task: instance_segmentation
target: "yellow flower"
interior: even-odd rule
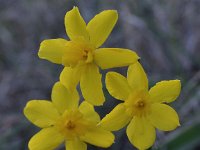
[[[109,147],[114,141],[114,135],[110,132],[103,129],[97,126],[100,120],[99,115],[95,111],[92,105],[85,101],[78,107],[79,99],[78,94],[76,90],[70,92],[58,81],[54,86],[52,92],[52,102],[45,100],[32,100],[28,103],[24,109],[24,113],[27,118],[34,124],[42,129],[35,135],[30,140],[28,145],[30,150],[50,150],[54,149],[64,142],[67,150],[86,150],[87,148],[86,142],[96,146],[103,147]]]
[[[87,101],[94,105],[102,105],[105,100],[104,95],[102,90],[101,75],[99,72],[99,67],[103,69],[126,66],[130,64],[135,63],[138,59],[137,54],[131,50],[119,48],[99,48],[105,41],[109,35],[117,21],[118,15],[115,10],[107,10],[100,13],[93,18],[87,25],[80,14],[78,8],[74,7],[71,11],[67,12],[65,16],[65,23],[66,31],[70,40],[70,41],[63,39],[55,39],[45,40],[41,43],[38,55],[41,59],[46,59],[54,63],[63,64],[65,67],[61,74],[60,79],[63,85],[69,89],[74,89],[80,80],[80,85],[83,96]]]
[[[110,94],[117,99],[121,100],[124,102],[117,105],[109,114],[104,117],[100,123],[100,126],[108,130],[113,131],[118,130],[122,128],[128,124],[126,132],[129,139],[131,143],[139,149],[147,149],[152,146],[155,140],[156,135],[155,128],[158,128],[159,130],[168,131],[175,129],[176,127],[180,125],[178,116],[175,110],[166,104],[172,102],[177,98],[180,93],[181,85],[180,80],[175,80],[163,81],[159,82],[148,91],[148,80],[144,71],[142,67],[139,62],[138,62],[128,67],[127,78],[115,72],[111,72],[107,73],[106,78],[106,86]]]

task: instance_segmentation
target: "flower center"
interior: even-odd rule
[[[66,122],[65,126],[68,130],[72,130],[75,129],[76,125],[70,120]]]
[[[62,57],[62,61],[63,65],[68,66],[75,67],[77,65],[81,65],[87,63],[91,63],[93,60],[95,47],[94,47],[89,43],[82,39],[78,39],[75,41],[69,41],[67,45],[66,43],[66,49]]]
[[[83,58],[87,59],[88,55],[88,50],[82,50],[84,51]]]
[[[145,105],[144,101],[140,100],[141,101],[136,102],[135,106],[140,109],[141,109],[145,107]]]
[[[93,55],[92,50],[90,50],[84,49],[83,52],[83,58],[87,64],[88,63],[89,63],[93,61]]]
[[[56,125],[56,126],[60,132],[60,133],[64,135],[66,139],[70,139],[68,140],[74,139],[80,136],[81,135],[85,134],[85,133],[87,130],[88,124],[87,120],[85,120],[82,114],[77,110],[69,110],[71,111],[66,110],[57,122]]]
[[[125,104],[127,108],[127,113],[132,116],[144,116],[149,112],[149,108],[150,104],[148,98],[148,93],[147,93],[140,91],[139,92],[135,92],[130,95],[129,97],[125,102]]]

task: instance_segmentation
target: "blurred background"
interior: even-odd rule
[[[27,150],[27,144],[29,140],[39,129],[29,122],[23,115],[23,109],[27,101],[33,99],[50,99],[52,85],[59,79],[59,74],[63,67],[38,58],[37,54],[40,43],[43,39],[60,38],[67,38],[65,31],[63,18],[66,12],[74,6],[78,6],[82,15],[87,22],[96,14],[106,9],[116,9],[119,14],[119,19],[116,26],[103,47],[119,47],[128,48],[136,51],[142,59],[140,59],[149,77],[150,87],[160,80],[177,79],[181,79],[182,85],[182,91],[179,99],[171,104],[177,111],[180,115],[181,127],[171,132],[165,132],[157,131],[157,138],[152,150],[200,150],[200,46],[200,0],[95,0],[0,0],[0,150]],[[116,133],[116,143],[107,150],[132,150],[136,149],[128,142],[125,132],[125,128]],[[118,102],[111,97],[106,90],[104,84],[104,89],[107,100],[103,108],[96,108],[102,117],[111,110]],[[125,75],[128,67],[118,69],[113,69]],[[88,150],[102,150],[99,148],[89,146]],[[105,70],[101,72],[105,75],[108,70]],[[60,150],[65,149],[61,146]]]

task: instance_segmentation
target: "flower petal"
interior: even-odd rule
[[[144,118],[136,117],[134,117],[128,126],[126,131],[127,133],[128,138],[133,145],[139,149],[144,150],[142,149],[147,149],[152,146],[155,140],[156,136],[155,128]]]
[[[40,47],[38,54],[38,55],[41,59],[45,59],[54,63],[61,64],[62,64],[62,57],[65,51],[65,48],[68,43],[68,41],[63,39],[52,39],[48,40],[43,40],[45,41],[41,42]]]
[[[43,129],[33,136],[29,142],[28,146],[30,150],[48,150],[57,148],[64,140],[64,137],[53,127],[48,127],[50,128],[45,128]]]
[[[81,139],[86,142],[93,145],[100,147],[106,148],[112,145],[113,142],[114,144],[114,135],[110,132],[105,130],[98,127],[96,127],[91,129],[86,133],[84,134],[86,135],[81,136]]]
[[[105,78],[106,85],[106,89],[107,87],[108,91],[110,94],[111,95],[117,99],[124,100],[126,100],[128,98],[129,94],[131,91],[131,90],[130,86],[129,86],[126,78],[120,74],[115,72],[108,72],[106,75],[106,80]]]
[[[67,67],[68,66],[74,67],[75,66],[81,61],[83,61],[84,57],[84,50],[83,52],[84,46],[84,42],[79,42],[69,41],[65,48],[65,53],[63,55],[62,60],[62,64]]]
[[[181,85],[180,80],[170,80],[168,81],[162,81],[157,83],[156,85],[151,88],[149,92],[150,96],[152,102],[156,102],[160,103],[165,102],[169,103],[173,101],[179,96],[181,88]]]
[[[53,125],[58,118],[59,116],[59,114],[54,106],[51,102],[44,100],[30,100],[26,105],[24,109],[24,113],[27,118],[34,124],[37,126],[42,128],[47,127]]]
[[[122,128],[128,124],[128,123],[131,119],[131,118],[126,112],[126,106],[125,108],[124,104],[120,104],[118,105],[108,114],[103,118],[99,124],[102,128],[103,128],[110,131],[114,131],[118,130]]]
[[[87,26],[87,30],[89,33],[91,43],[97,48],[98,47],[102,45],[107,38],[111,32],[117,21],[118,17],[117,11],[113,10],[107,10],[98,14],[89,22]]]
[[[129,66],[127,73],[127,79],[129,84],[132,88],[134,90],[146,90],[147,92],[148,88],[148,80],[145,72],[143,68],[139,62],[136,62],[136,63]]]
[[[82,67],[81,66],[77,66],[73,68],[69,67],[65,67],[61,73],[60,76],[60,82],[69,90],[74,90],[79,82],[81,77],[82,69]]]
[[[56,82],[58,83],[55,83],[52,91],[52,101],[55,106],[60,113],[62,114],[66,109],[71,109],[78,108],[79,98],[79,96],[77,90],[75,89],[71,91],[67,90],[60,82]]]
[[[120,67],[127,66],[136,62],[139,58],[136,53],[132,51],[127,49],[117,48],[101,48],[96,50],[95,49],[94,58],[95,62],[103,69],[113,68],[116,67]]]
[[[65,25],[66,31],[68,35],[71,40],[75,40],[77,37],[81,37],[81,36],[88,40],[89,40],[89,35],[86,29],[86,24],[81,15],[80,14],[79,9],[76,7],[74,7],[74,8],[66,13],[65,18]]]
[[[92,105],[89,103],[85,101],[84,102],[83,101],[79,107],[79,111],[83,114],[85,118],[96,123],[100,122],[100,118],[98,114],[94,109],[93,105]]]
[[[77,140],[73,140],[71,141],[67,141],[65,144],[66,150],[87,150],[87,146],[84,142]]]
[[[99,72],[99,68],[94,64],[90,63],[92,64],[87,64],[85,68],[84,73],[83,72],[81,77],[80,84],[80,85],[83,96],[85,99],[85,100],[94,105],[102,105],[104,103],[105,99],[102,88],[101,76],[102,76]]]
[[[155,103],[156,104],[152,104],[151,110],[152,109],[150,116],[149,114],[149,119],[154,126],[160,130],[167,131],[173,130],[178,126],[180,126],[179,119],[178,115],[174,109],[169,106],[165,104],[161,104]]]

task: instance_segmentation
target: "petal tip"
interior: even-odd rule
[[[65,21],[66,19],[69,20],[67,18],[72,14],[74,13],[75,14],[79,13],[79,10],[77,6],[72,6],[74,7],[70,10],[66,12],[65,17]]]
[[[42,51],[45,46],[44,45],[48,42],[45,40],[41,42],[40,45],[38,52],[38,57],[43,59],[44,57],[42,55]]]
[[[74,10],[75,11],[79,10],[78,9],[78,7],[77,6],[73,6],[73,8],[66,13],[66,14]]]
[[[77,9],[78,7],[77,6],[73,6],[73,9]]]
[[[110,78],[115,74],[117,73],[113,71],[111,71],[106,74],[106,78]]]

